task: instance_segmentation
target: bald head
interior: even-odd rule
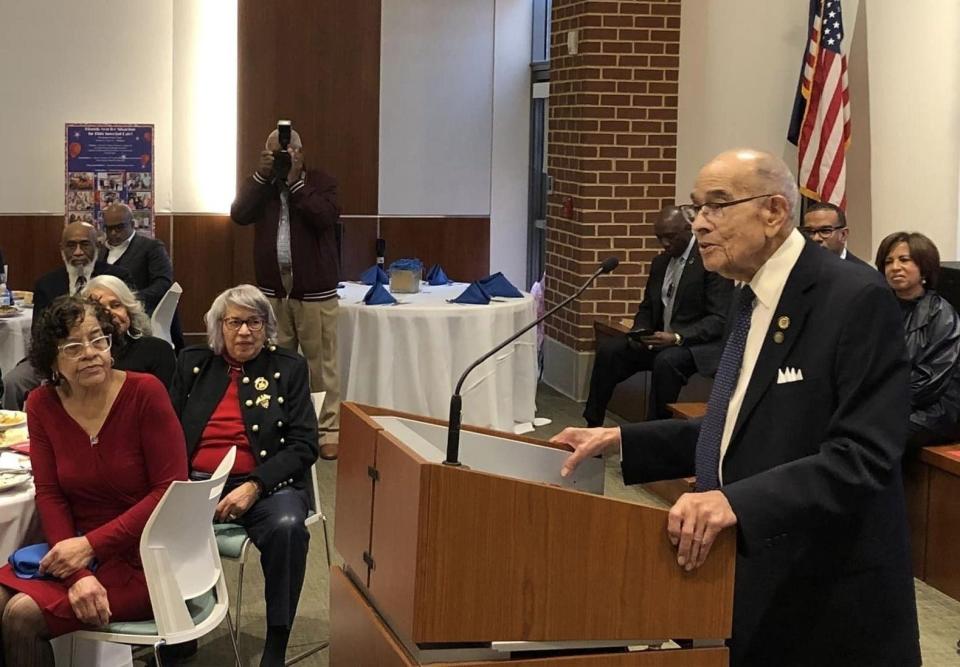
[[[793,218],[799,202],[799,194],[793,175],[783,161],[769,153],[752,149],[743,148],[722,152],[700,170],[691,198],[694,202],[703,205],[693,223],[693,230],[697,236],[705,268],[732,279],[750,281],[755,273],[783,243],[793,230]]]
[[[94,261],[96,250],[96,227],[86,222],[73,222],[64,227],[61,238],[61,253],[65,263],[78,268],[82,268]]]
[[[117,202],[110,205],[103,211],[103,224],[106,237],[106,241],[109,246],[119,246],[127,240],[133,232],[133,211],[125,204]]]
[[[654,224],[654,234],[663,247],[665,252],[672,257],[681,257],[689,244],[692,234],[690,223],[677,206],[671,205],[662,208]]]
[[[265,149],[272,152],[280,150],[279,133],[276,129],[269,134],[265,143]],[[300,136],[297,131],[291,129],[290,142],[289,146],[294,149],[302,149],[302,142]]]

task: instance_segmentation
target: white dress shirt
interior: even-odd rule
[[[722,485],[722,463],[730,442],[745,395],[770,325],[775,314],[786,283],[805,245],[805,240],[798,230],[793,229],[785,241],[757,271],[749,284],[755,295],[750,327],[745,346],[740,373],[729,403],[721,442],[719,478]]]
[[[112,246],[108,243],[107,245],[108,251],[106,258],[106,263],[113,265],[127,250],[136,232],[135,229],[127,239],[117,246]]]

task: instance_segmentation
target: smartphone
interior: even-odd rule
[[[642,328],[638,329],[633,329],[627,332],[626,335],[629,339],[634,340],[639,340],[645,337],[651,336],[656,332],[652,329],[646,328]]]

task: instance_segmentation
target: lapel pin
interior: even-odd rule
[[[778,318],[777,323],[778,327],[783,330],[789,329],[790,323],[790,317],[783,315]]]
[[[271,397],[267,394],[260,394],[256,399],[256,403],[260,408],[268,409]]]
[[[261,392],[266,390],[269,385],[268,381],[263,377],[257,377],[254,382],[254,386],[256,390]]]
[[[783,343],[783,342],[785,338],[784,334],[782,331],[778,331],[774,333],[773,339],[775,343],[779,344]]]

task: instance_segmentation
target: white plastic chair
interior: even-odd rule
[[[225,482],[235,460],[235,448],[231,448],[209,480],[172,482],[144,527],[140,543],[140,553],[154,616],[153,621],[111,623],[96,630],[84,630],[73,633],[76,638],[136,645],[152,645],[156,664],[162,666],[159,650],[161,646],[194,640],[210,632],[226,617],[237,666],[241,665],[229,612],[229,600],[221,562],[212,528],[213,515]]]
[[[221,558],[239,563],[236,605],[235,644],[239,644],[239,639],[244,572],[247,554],[252,543],[243,527],[239,524],[226,523],[213,525]],[[326,517],[322,510],[315,463],[310,468],[310,476],[312,496],[312,507],[303,523],[308,528],[318,521],[322,521],[328,571],[331,564],[330,547]],[[287,661],[285,665],[292,665],[321,650],[326,649],[330,642],[322,641],[317,645]],[[315,413],[318,419],[326,392],[313,392],[311,396]]]
[[[171,326],[178,304],[183,292],[181,285],[175,281],[161,299],[153,313],[151,320],[151,324],[153,335],[166,341],[172,346]]]

